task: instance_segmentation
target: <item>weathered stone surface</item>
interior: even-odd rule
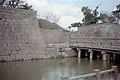
[[[71,49],[69,49],[70,34],[73,34],[71,33],[67,32],[69,33],[64,33],[63,30],[42,30],[42,33],[44,41],[46,45],[46,48],[45,48],[48,55],[46,56],[51,57],[55,57],[53,58],[58,57],[68,57],[75,56],[78,54],[75,54],[75,51]],[[59,50],[62,49],[62,52]]]
[[[23,59],[27,60],[25,59],[38,58],[43,58],[45,55],[45,44],[42,37],[40,28],[38,26],[38,22],[36,16],[36,12],[23,10],[19,9],[5,8],[0,8],[0,60],[4,59],[5,60],[14,60]]]
[[[71,42],[73,43],[72,46],[88,47],[95,48],[107,49],[114,50],[120,50],[120,25],[118,24],[112,24],[106,23],[108,24],[101,24],[86,26],[79,28],[78,32],[73,36],[71,38]]]
[[[68,37],[66,37],[62,30],[46,30],[40,29],[38,25],[38,21],[36,17],[36,12],[34,11],[30,11],[18,9],[8,8],[0,7],[0,60],[12,61],[13,60],[26,60],[31,59],[46,58],[57,57],[61,56],[59,53],[59,49],[62,48],[64,49],[68,47],[69,45],[69,34],[67,35]],[[65,54],[67,54],[68,50],[64,50]],[[68,56],[72,56],[73,54],[74,53],[70,54],[69,52]]]

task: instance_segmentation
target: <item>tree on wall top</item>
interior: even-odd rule
[[[91,10],[90,8],[86,7],[82,7],[81,11],[83,12],[84,17],[81,24],[81,22],[76,22],[71,24],[71,27],[81,27],[83,25],[87,25],[94,24],[98,23],[99,18],[100,20],[99,12],[97,11],[99,7],[98,5],[95,9],[96,10]]]
[[[19,0],[1,0],[0,2],[0,6],[3,6],[15,8],[19,6],[23,1]]]
[[[0,5],[1,7],[5,7],[18,8],[28,10],[33,10],[32,7],[32,5],[28,5],[28,4],[21,0],[0,0]]]
[[[81,27],[82,25],[82,23],[78,22],[74,22],[76,23],[72,23],[71,26],[74,27]]]
[[[0,0],[0,6],[4,6],[3,5],[6,0]]]
[[[29,10],[33,10],[32,5],[28,5],[28,3],[24,3],[26,4],[22,4],[20,8],[22,9]]]
[[[97,21],[101,18],[97,15],[100,13],[96,10],[100,7],[98,5],[94,11],[93,11],[87,7],[82,7],[81,11],[82,11],[84,16],[83,20],[82,20],[84,25],[95,24],[99,22]]]
[[[71,27],[81,27],[83,25],[87,25],[99,23],[115,23],[120,24],[120,5],[119,3],[116,7],[116,10],[111,12],[113,13],[109,15],[105,13],[100,13],[97,11],[99,7],[98,5],[95,9],[96,10],[91,10],[90,8],[86,7],[82,7],[82,9],[81,10],[84,16],[83,21],[82,19],[82,23],[80,22],[76,22],[71,24]]]
[[[116,7],[116,10],[114,11],[112,11],[112,13],[116,19],[116,20],[119,25],[120,15],[120,5],[119,3]]]

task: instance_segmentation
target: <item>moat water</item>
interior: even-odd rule
[[[112,65],[116,65],[114,63],[105,61],[95,60],[82,59],[74,58],[66,58],[62,59],[50,59],[34,61],[28,61],[18,62],[14,62],[0,63],[0,80],[60,80],[60,76],[62,75],[69,76],[82,75],[88,73],[90,73],[94,70],[92,69],[97,69],[95,68],[102,70],[110,69]]]

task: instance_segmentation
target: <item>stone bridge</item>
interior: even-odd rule
[[[109,24],[102,24],[94,25],[86,26],[79,28],[79,29],[75,34],[71,34],[70,41],[70,47],[77,50],[78,52],[78,57],[84,58],[86,57],[92,59],[97,59],[110,60],[114,60],[118,62],[118,61],[120,57],[120,25],[115,24],[111,24],[107,23]]]

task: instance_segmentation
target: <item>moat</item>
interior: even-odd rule
[[[97,69],[103,70],[110,69],[112,65],[115,65],[120,66],[116,64],[108,61],[92,60],[85,59],[71,58],[61,58],[59,59],[49,59],[33,61],[14,62],[12,62],[0,63],[0,79],[3,80],[60,80],[61,75],[70,76],[82,75],[85,74],[90,73],[94,70],[93,69],[99,68]]]

